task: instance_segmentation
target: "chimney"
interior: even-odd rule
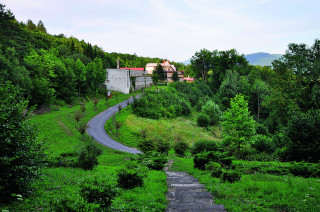
[[[117,69],[120,69],[119,64],[119,59],[117,59]]]

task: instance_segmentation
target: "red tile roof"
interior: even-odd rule
[[[120,68],[120,69],[133,70],[140,71],[144,71],[144,68]]]

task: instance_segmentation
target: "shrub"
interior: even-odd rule
[[[139,150],[140,150],[145,153],[147,152],[154,151],[155,149],[155,142],[153,140],[148,139],[141,141],[138,145]]]
[[[97,157],[102,154],[102,149],[95,144],[92,140],[93,139],[89,139],[86,145],[80,149],[78,156],[78,166],[85,170],[92,170],[95,165],[98,165],[98,159]]]
[[[208,127],[210,123],[210,119],[208,115],[201,113],[197,118],[197,125],[201,127]]]
[[[135,169],[121,168],[117,173],[117,182],[119,187],[126,189],[132,189],[143,185],[143,178],[142,174],[137,170],[139,169]]]
[[[67,194],[69,195],[63,194],[57,198],[50,200],[50,205],[51,209],[50,211],[62,212],[69,211],[67,212],[87,211],[98,211],[99,207],[99,205],[97,204],[93,204],[85,202],[85,200],[77,195],[73,195],[69,193]]]
[[[292,166],[289,166],[289,169],[290,173],[291,173],[296,176],[309,177],[313,175],[313,171],[309,166],[307,163],[301,162],[299,163],[294,163],[290,165]]]
[[[167,155],[170,149],[170,144],[169,142],[164,140],[160,138],[157,138],[155,141],[156,150],[161,153],[164,154],[166,154]]]
[[[240,173],[233,171],[223,171],[222,175],[221,176],[222,181],[225,181],[223,182],[227,181],[231,183],[233,183],[238,181],[242,178],[241,177]]]
[[[218,150],[218,146],[216,142],[217,141],[211,140],[201,140],[196,142],[195,142],[192,147],[191,151],[193,155],[201,152],[210,151],[216,151]]]
[[[179,103],[180,108],[181,106],[181,115],[184,116],[189,116],[191,113],[191,107],[190,103],[184,100],[180,100]]]
[[[187,143],[184,141],[177,141],[174,145],[174,147],[173,147],[176,154],[180,156],[184,156],[186,151],[190,148],[189,147],[188,143]]]
[[[156,170],[162,170],[167,162],[167,159],[156,153],[154,154],[155,153],[151,154],[144,155],[142,161],[140,162],[148,167],[148,168]]]
[[[217,162],[219,161],[219,156],[214,152],[202,152],[204,153],[199,153],[195,155],[194,156],[194,160],[193,158],[194,163],[194,167],[203,170],[205,169],[206,163],[207,165],[210,161]]]
[[[84,180],[80,183],[80,194],[88,203],[92,203],[99,204],[101,208],[109,208],[113,200],[117,194],[117,190],[115,186],[110,183],[107,179],[99,179],[96,177],[92,179],[89,178]]]
[[[210,162],[205,165],[206,168],[205,169],[209,171],[211,171],[218,168],[219,169],[221,169],[221,165],[219,163],[211,161],[208,161]]]
[[[232,162],[232,158],[231,157],[228,157],[224,158],[220,158],[219,161],[223,166],[231,166]]]
[[[218,124],[220,119],[221,119],[222,113],[219,107],[220,106],[213,101],[211,100],[207,102],[202,106],[201,111],[202,113],[207,115],[209,116],[210,124],[210,125],[214,125]]]
[[[275,147],[276,148],[272,138],[265,135],[255,135],[252,140],[251,146],[257,150],[259,152],[264,152],[271,153],[275,151]]]

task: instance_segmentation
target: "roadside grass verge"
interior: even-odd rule
[[[192,158],[185,158],[173,157],[174,161],[175,161],[172,166],[172,170],[179,171],[185,171],[199,179],[199,181],[205,185],[207,190],[213,194],[215,203],[220,204],[224,204],[226,209],[229,211],[320,211],[320,193],[318,192],[320,188],[320,182],[319,178],[305,178],[288,175],[280,176],[269,174],[253,173],[255,174],[243,174],[241,180],[234,183],[222,182],[220,178],[216,178],[212,177],[209,171],[204,171],[194,168]],[[241,163],[241,161],[235,161],[235,163]],[[245,162],[246,165],[251,162]]]

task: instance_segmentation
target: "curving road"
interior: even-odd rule
[[[105,131],[105,130],[104,126],[108,119],[118,112],[119,104],[123,108],[127,106],[127,102],[128,100],[131,104],[133,100],[133,98],[129,99],[109,108],[106,110],[102,112],[90,120],[87,126],[87,133],[92,137],[99,143],[107,147],[117,150],[134,154],[141,153],[140,151],[134,148],[126,146],[116,141],[109,136]]]

